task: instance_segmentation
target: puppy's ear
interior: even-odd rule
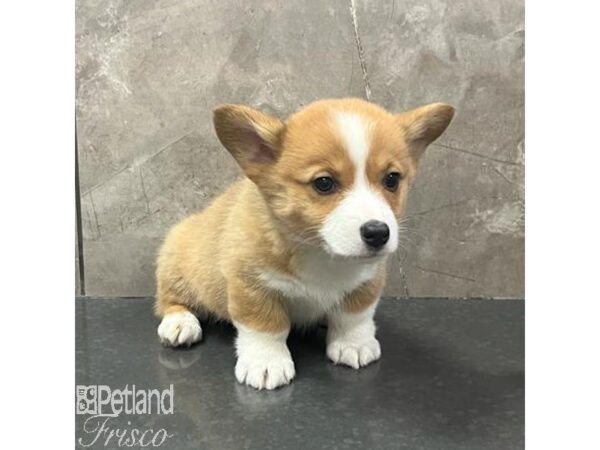
[[[254,179],[262,173],[268,165],[272,164],[278,159],[280,151],[280,137],[285,125],[278,119],[246,106],[229,104],[218,107],[214,112],[213,119],[216,132],[219,139],[224,146],[232,155],[250,179]]]
[[[451,121],[454,115],[454,108],[449,105],[441,103],[433,103],[397,115],[405,134],[406,141],[415,160],[419,159],[428,145],[438,138],[445,130]]]

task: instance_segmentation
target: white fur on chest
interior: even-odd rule
[[[300,270],[293,276],[270,270],[260,271],[260,278],[268,287],[277,291],[284,297],[290,318],[294,324],[308,324],[319,320],[329,311],[333,310],[341,301],[347,293],[351,292],[365,282],[376,276],[378,261],[363,262],[354,260],[344,260],[334,259],[320,252],[307,252],[300,260]]]

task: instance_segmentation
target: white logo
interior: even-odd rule
[[[131,427],[131,422],[127,420],[127,427],[120,426],[116,429],[110,421],[122,415],[148,415],[152,414],[165,415],[174,414],[174,389],[172,383],[169,388],[161,391],[157,389],[146,390],[127,385],[121,389],[112,389],[106,385],[76,385],[76,415],[90,415],[83,423],[83,430],[85,436],[78,439],[79,446],[88,447],[102,442],[105,446],[111,443],[119,446],[130,447],[136,446],[143,447],[157,447],[173,436],[163,428],[157,429],[142,429]]]
[[[165,389],[161,392],[157,389],[147,390],[136,389],[135,384],[130,388],[128,384],[122,389],[112,389],[108,386],[104,385],[77,385],[76,390],[77,414],[87,414],[114,417],[118,417],[121,413],[130,414],[173,414],[173,400],[174,394],[172,383],[169,388]]]

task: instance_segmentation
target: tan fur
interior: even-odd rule
[[[422,147],[438,136],[451,119],[452,109],[446,105],[432,105],[407,113],[394,115],[373,104],[357,99],[340,99],[315,102],[290,117],[285,123],[247,107],[227,104],[215,111],[215,127],[220,140],[243,169],[247,177],[235,183],[203,211],[186,219],[170,230],[160,251],[157,263],[157,287],[156,314],[160,317],[179,308],[188,309],[202,315],[211,314],[221,319],[235,321],[259,331],[277,332],[289,329],[291,323],[279,293],[264,286],[259,278],[259,270],[269,270],[294,276],[298,269],[299,240],[319,245],[318,228],[340,201],[342,192],[324,196],[319,194],[310,186],[313,179],[324,174],[333,175],[340,180],[341,188],[352,185],[354,170],[343,148],[340,137],[331,124],[331,111],[342,110],[357,112],[369,120],[372,150],[367,166],[368,178],[373,187],[380,191],[398,218],[404,209],[409,185],[415,174]],[[370,306],[380,295],[384,282],[384,262],[375,277],[344,298],[344,307],[351,312],[358,312]],[[392,169],[402,174],[403,179],[398,190],[392,193],[381,186],[381,179]]]
[[[363,311],[379,299],[384,286],[386,273],[385,264],[381,264],[376,277],[360,286],[354,291],[347,295],[342,302],[342,307],[345,312],[356,313]]]

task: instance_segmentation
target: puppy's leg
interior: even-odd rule
[[[182,300],[177,298],[172,294],[159,289],[157,295],[157,299],[155,307],[155,312],[162,320],[157,330],[160,340],[164,345],[176,347],[179,346],[189,346],[199,341],[202,337],[202,330],[199,321],[187,305],[176,302]]]
[[[343,364],[357,369],[379,359],[381,355],[380,345],[375,336],[376,329],[373,317],[379,296],[379,289],[367,286],[367,289],[360,289],[349,295],[339,308],[328,314],[327,349],[327,355],[335,364]]]
[[[280,386],[288,384],[295,376],[295,367],[286,343],[290,328],[290,322],[280,299],[275,293],[255,288],[249,288],[235,282],[229,284],[229,312],[238,334],[236,341],[237,361],[235,369],[235,376],[238,381],[258,389],[274,389]]]

